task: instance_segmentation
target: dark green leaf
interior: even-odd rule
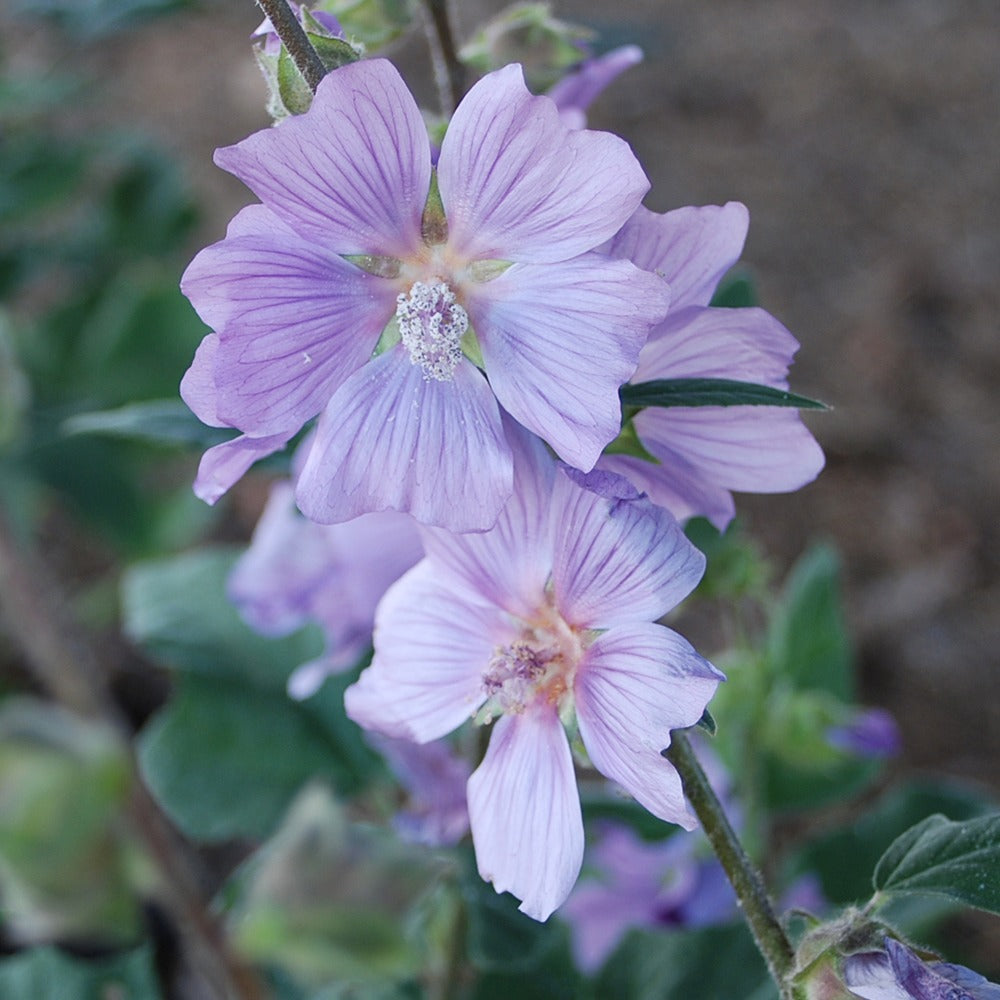
[[[871,891],[870,874],[892,841],[929,813],[943,812],[957,819],[966,819],[981,815],[991,807],[980,795],[954,783],[912,782],[904,786],[896,788],[882,798],[867,812],[847,826],[832,831],[816,840],[797,855],[789,869],[789,880],[811,871],[819,875],[823,895],[833,903],[846,905],[861,903]]]
[[[716,721],[707,707],[703,712],[702,716],[696,725],[712,736],[716,736],[718,729]]]
[[[723,279],[713,296],[710,305],[714,307],[735,308],[752,307],[758,305],[756,290],[753,282],[747,274],[732,274]]]
[[[765,385],[720,378],[677,378],[673,379],[660,379],[642,383],[623,385],[620,390],[622,405],[630,407],[689,407],[746,405],[791,407],[803,409],[826,409],[825,404],[784,390]]]
[[[150,444],[183,446],[193,449],[205,449],[231,438],[239,432],[222,428],[209,427],[202,423],[180,399],[162,399],[130,404],[116,409],[79,414],[68,419],[62,426],[66,435],[94,434],[144,442]]]
[[[876,889],[884,893],[924,893],[944,896],[957,902],[995,913],[1000,913],[1000,813],[957,822],[940,815],[932,815],[894,840],[876,867],[873,880]]]
[[[6,1000],[108,1000],[112,997],[119,997],[123,1000],[157,1000],[161,995],[155,976],[151,954],[146,947],[104,960],[76,960],[49,946],[30,950],[0,961],[0,995]]]
[[[306,705],[289,700],[282,692],[269,692],[220,678],[190,676],[183,678],[172,701],[147,726],[140,741],[140,763],[145,780],[160,802],[183,831],[196,839],[213,840],[241,837],[261,838],[271,832],[298,790],[312,777],[322,777],[344,794],[358,790],[360,779],[338,744]]]

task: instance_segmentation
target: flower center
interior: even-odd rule
[[[584,649],[582,637],[549,608],[548,613],[534,626],[526,625],[520,638],[505,646],[496,648],[482,676],[483,689],[488,698],[481,721],[488,721],[498,714],[520,713],[528,706],[542,700],[562,710],[571,697],[573,679]]]
[[[415,281],[407,293],[400,293],[397,297],[396,318],[401,341],[408,351],[412,362],[422,368],[425,380],[447,381],[452,379],[456,368],[462,357],[461,339],[468,329],[469,321],[465,309],[455,301],[455,294],[445,281],[428,282]]]

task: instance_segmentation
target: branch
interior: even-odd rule
[[[326,68],[286,0],[256,0],[308,85],[314,94],[327,72]]]

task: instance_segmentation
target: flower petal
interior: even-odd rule
[[[594,641],[579,669],[574,689],[580,733],[595,768],[621,785],[649,811],[661,818],[692,830],[697,823],[685,804],[680,779],[672,765],[660,755],[670,743],[670,731],[697,723],[723,676],[677,633],[656,624],[638,623],[612,628]]]
[[[519,909],[536,920],[544,920],[566,899],[581,869],[584,844],[582,816],[569,745],[556,712],[551,708],[505,716],[496,722],[486,755],[468,782],[469,814],[479,873],[500,892],[509,891],[522,901]]]
[[[513,64],[484,77],[467,94],[456,111],[443,140],[438,165],[438,181],[449,229],[449,245],[457,255],[472,259],[496,259],[538,263],[564,260],[593,249],[613,235],[633,213],[650,185],[627,143],[610,133],[568,129],[551,99],[532,96],[525,85],[520,65]]]
[[[195,495],[212,506],[245,474],[254,463],[283,448],[287,443],[291,435],[279,434],[263,437],[240,436],[208,449],[202,456],[193,488]]]
[[[584,61],[579,68],[565,76],[548,91],[546,96],[555,102],[563,119],[570,127],[581,128],[585,125],[584,113],[605,88],[621,73],[642,61],[644,52],[636,45],[626,45],[614,49],[600,56]],[[579,121],[578,125],[569,123]]]
[[[202,422],[212,427],[223,427],[228,426],[217,417],[217,390],[215,384],[215,364],[218,353],[219,337],[213,333],[205,336],[197,349],[191,365],[180,382],[180,394],[185,403]]]
[[[739,258],[742,252],[749,224],[749,214],[745,206],[737,202],[730,202],[723,206],[684,207],[659,215],[640,206],[604,249],[613,257],[629,259],[639,267],[659,273],[669,282],[673,296],[673,309],[693,305],[707,306],[720,280]]]
[[[569,623],[586,628],[606,628],[622,622],[650,622],[676,605],[696,586],[704,570],[704,556],[689,542],[672,516],[646,499],[620,477],[597,473],[587,477],[578,474],[572,478],[565,473],[557,478],[552,497],[553,520],[556,526],[552,583],[557,607]],[[617,494],[609,487],[618,484]],[[585,488],[589,482],[595,489]]]
[[[339,254],[366,253],[402,257],[419,245],[421,217],[430,184],[430,147],[424,123],[412,96],[395,68],[385,59],[372,59],[345,66],[323,78],[308,112],[286,119],[279,127],[262,130],[233,146],[217,150],[214,162],[242,180],[273,212],[302,237]]]
[[[622,415],[617,389],[634,373],[640,351],[653,325],[663,318],[668,306],[668,288],[657,278],[622,261],[611,261],[597,254],[589,254],[552,266],[515,265],[494,280],[465,288],[467,307],[480,343],[493,391],[503,407],[522,424],[545,439],[566,462],[583,469],[591,469],[604,446],[618,434]]]
[[[395,306],[395,291],[389,282],[368,274],[334,254],[279,232],[271,235],[245,235],[226,239],[200,252],[183,275],[182,287],[203,320],[219,334],[213,368],[217,418],[252,434],[294,432],[324,408],[336,388],[368,359]]]
[[[373,660],[357,682],[345,692],[346,713],[360,725],[389,735],[421,742],[439,738],[471,718],[486,698],[481,679],[495,648],[509,640],[511,630],[498,611],[435,579],[435,568],[425,559],[388,590],[376,613]]]
[[[398,345],[367,364],[344,383],[331,400],[321,420],[298,483],[297,498],[300,508],[309,518],[324,523],[346,520],[366,512],[390,509],[406,512],[422,523],[442,526],[454,531],[476,531],[491,528],[512,490],[512,461],[495,400],[480,372],[468,362],[460,363],[450,381],[425,380],[420,366],[412,364],[404,348]]]
[[[421,531],[427,554],[443,572],[447,572],[486,601],[520,617],[531,618],[544,599],[544,590],[550,573],[552,560],[551,493],[556,471],[555,463],[542,442],[507,417],[504,426],[514,459],[513,493],[492,529],[486,532],[457,534],[442,529],[426,528]]]

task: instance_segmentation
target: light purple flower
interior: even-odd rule
[[[924,962],[910,949],[894,939],[885,938],[885,951],[859,953],[844,959],[844,981],[852,994],[865,1000],[1000,1000],[1000,985],[989,982],[982,976],[962,966],[941,962]]]
[[[371,643],[375,608],[388,587],[421,558],[423,552],[415,522],[406,515],[393,512],[372,513],[338,525],[319,525],[304,518],[295,507],[292,483],[283,481],[275,483],[247,550],[236,563],[228,581],[228,595],[250,626],[267,635],[283,635],[312,622],[321,626],[325,637],[325,652],[320,659],[300,666],[289,679],[289,691],[296,699],[313,695],[328,675],[353,667]]]
[[[281,41],[274,28],[269,18],[265,17],[253,33],[252,38],[260,40],[260,44],[264,52],[268,55],[276,56],[280,53]],[[331,37],[343,38],[343,31],[339,21],[334,15],[323,10],[307,8],[310,16]],[[300,23],[302,19],[301,11],[302,5],[294,0],[288,0],[290,8]]]
[[[241,459],[258,442],[286,439],[319,414],[316,440],[297,485],[297,504],[314,521],[334,522],[389,508],[456,531],[490,528],[512,489],[512,455],[500,418],[501,408],[539,435],[568,463],[588,471],[620,429],[619,386],[631,376],[650,328],[665,316],[670,296],[665,281],[629,263],[595,251],[631,217],[649,184],[626,142],[608,133],[567,130],[551,100],[529,94],[517,65],[490,74],[474,86],[457,109],[443,141],[435,175],[441,204],[433,194],[430,144],[420,112],[396,70],[382,59],[344,66],[323,79],[309,111],[216,152],[216,162],[243,180],[263,202],[239,212],[222,241],[197,254],[181,284],[212,333],[182,383],[182,396],[201,419],[243,431]],[[244,470],[215,463],[199,476],[198,494],[213,499]]]
[[[395,816],[395,827],[404,839],[432,846],[449,846],[457,843],[470,830],[465,788],[471,771],[469,763],[457,755],[444,739],[417,745],[408,740],[395,739],[372,733],[368,740],[382,755],[407,794],[407,807]]]
[[[900,737],[899,728],[893,716],[884,709],[871,709],[851,710],[851,715],[847,720],[828,729],[826,738],[833,746],[859,756],[868,757],[890,757],[898,753],[900,748]]]
[[[643,55],[641,48],[634,45],[624,45],[597,57],[588,58],[565,76],[547,91],[547,96],[555,102],[565,123],[569,128],[580,129],[586,127],[586,112],[590,105],[613,80],[626,70],[642,61]]]
[[[687,595],[699,580],[705,562],[669,514],[641,497],[626,481],[607,473],[583,474],[554,464],[538,440],[509,427],[515,454],[515,491],[491,532],[458,536],[430,528],[422,531],[428,556],[389,590],[376,613],[374,661],[345,695],[348,714],[363,726],[419,742],[437,739],[476,715],[481,723],[496,718],[487,753],[468,783],[470,821],[480,874],[500,891],[511,890],[527,914],[542,921],[565,900],[579,872],[583,853],[583,829],[570,745],[562,725],[575,723],[594,768],[621,785],[656,816],[691,829],[696,824],[684,801],[679,776],[659,752],[670,743],[670,730],[695,724],[722,676],[677,634],[653,622]]]
[[[661,274],[669,282],[673,296],[669,316],[651,333],[632,381],[636,383],[658,379],[699,377],[726,378],[787,389],[787,371],[798,345],[791,333],[771,315],[759,308],[713,308],[708,305],[720,280],[741,255],[748,227],[748,212],[743,205],[732,201],[724,206],[684,207],[659,216],[641,207],[606,247],[612,257],[630,259],[639,266]],[[701,514],[722,530],[735,515],[731,491],[768,493],[794,490],[814,479],[824,464],[823,454],[795,409],[763,406],[648,408],[635,415],[633,425],[645,449],[658,460],[659,465],[630,455],[606,455],[600,466],[620,472],[681,519]]]

